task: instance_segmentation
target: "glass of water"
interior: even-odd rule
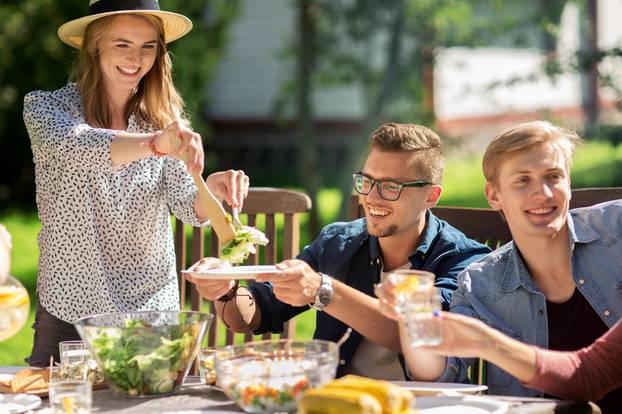
[[[49,399],[53,414],[90,414],[92,403],[92,387],[90,381],[80,380],[69,380],[65,381],[51,382],[49,386]]]
[[[433,288],[434,288],[435,276],[433,273],[425,271],[413,269],[402,269],[390,272],[387,277],[391,279],[395,285],[396,296],[396,304],[397,310],[403,313],[406,308],[413,301],[414,297],[422,292],[426,292]]]
[[[410,345],[414,347],[425,345],[439,345],[442,341],[442,334],[439,326],[433,319],[433,312],[440,312],[441,308],[440,294],[437,288],[433,287],[426,290],[416,292],[410,296],[410,301],[404,305],[402,312],[405,318],[405,324],[407,329]]]
[[[220,349],[216,347],[207,347],[201,349],[199,355],[199,371],[201,382],[208,385],[215,385],[216,381],[215,358],[216,354]]]
[[[79,363],[83,363],[87,361],[92,358],[89,350],[87,345],[85,341],[77,340],[72,341],[63,341],[59,343],[59,347],[60,361],[61,365],[73,365]]]

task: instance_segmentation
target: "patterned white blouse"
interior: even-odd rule
[[[174,246],[170,212],[185,222],[196,226],[200,225],[193,209],[196,188],[183,163],[170,157],[149,157],[115,168],[111,163],[110,146],[117,131],[90,127],[86,122],[81,98],[75,83],[52,92],[36,91],[27,94],[24,103],[24,120],[30,137],[36,176],[36,199],[42,228],[38,238],[40,252],[37,287],[40,304],[56,317],[71,323],[84,316],[109,312],[141,310],[179,310],[179,290],[175,267]],[[127,132],[150,132],[154,128],[140,123],[131,115]]]

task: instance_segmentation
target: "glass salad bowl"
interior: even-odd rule
[[[306,389],[321,386],[335,377],[339,357],[337,344],[329,341],[315,340],[281,340],[273,341],[267,340],[223,347],[215,356],[217,385],[247,413],[263,413],[292,412],[296,410],[297,402]]]
[[[182,311],[141,311],[137,312],[102,314],[80,319],[75,324],[80,335],[88,345],[110,387],[115,393],[128,396],[143,397],[170,393],[183,383],[193,361],[197,355],[202,338],[213,319],[212,315],[198,312]]]

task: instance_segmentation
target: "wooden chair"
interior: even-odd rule
[[[305,194],[297,191],[273,188],[251,188],[244,204],[240,218],[243,222],[246,215],[247,225],[256,227],[263,231],[270,241],[268,245],[259,249],[258,254],[250,256],[245,264],[274,264],[281,260],[293,258],[299,253],[300,246],[300,235],[299,214],[311,210],[311,199]],[[177,261],[177,270],[179,277],[181,300],[181,309],[185,307],[186,297],[189,291],[191,310],[200,310],[203,302],[194,285],[185,281],[180,272],[203,257],[209,256],[218,257],[219,246],[217,237],[210,229],[192,228],[190,240],[188,245],[186,227],[180,220],[176,219],[175,224],[175,249]],[[215,315],[215,307],[210,302],[210,309],[215,318],[208,332],[208,345],[213,346],[219,343],[218,339],[219,327],[222,323]],[[295,337],[295,320],[290,320],[286,326],[282,338]],[[225,344],[233,344],[235,336],[233,332],[226,329]],[[253,340],[251,333],[245,335],[245,341]],[[283,226],[278,226],[279,216],[282,216]],[[187,260],[188,247],[190,250],[190,261]],[[270,338],[270,334],[265,334],[264,338]]]

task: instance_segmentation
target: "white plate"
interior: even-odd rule
[[[473,396],[442,396],[438,397],[426,396],[420,396],[415,399],[414,408],[417,408],[421,414],[505,414],[508,410],[509,404],[488,398]]]
[[[277,273],[280,271],[273,265],[257,265],[255,266],[237,266],[219,269],[212,269],[201,272],[195,272],[187,270],[183,270],[182,273],[190,275],[198,279],[225,280],[237,279],[241,280],[246,279],[254,279],[259,275],[264,275]]]
[[[392,383],[411,392],[416,395],[444,395],[467,394],[473,394],[485,391],[488,387],[485,385],[479,385],[459,383],[426,382],[406,381],[392,381]]]
[[[37,407],[41,404],[41,398],[37,396],[28,394],[0,394],[0,413],[22,413],[33,409]]]

